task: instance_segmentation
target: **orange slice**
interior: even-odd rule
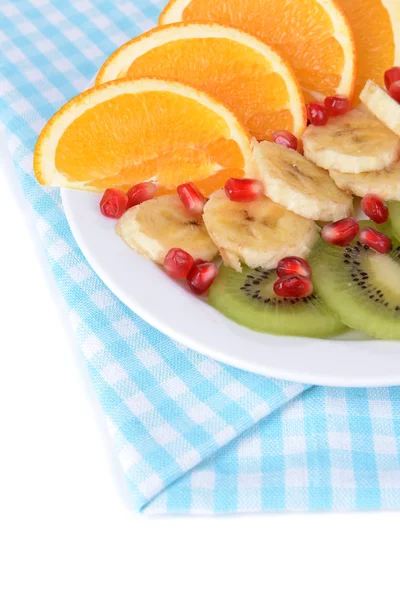
[[[357,75],[355,89],[355,100],[357,101],[360,93],[368,79],[372,79],[380,85],[384,85],[384,71],[400,63],[400,0],[336,0],[351,24],[355,40],[357,56]]]
[[[154,29],[128,42],[111,55],[100,70],[96,80],[97,85],[126,75],[131,78],[146,77],[165,78],[195,86],[204,91],[212,94],[237,114],[253,136],[260,140],[271,139],[273,131],[287,129],[300,138],[306,127],[306,115],[304,101],[299,85],[292,71],[276,52],[255,37],[241,31],[216,24],[181,23]]]
[[[159,24],[163,25],[176,22],[210,21],[229,26],[237,27],[257,37],[277,50],[282,57],[292,66],[304,92],[306,100],[321,99],[328,95],[341,94],[351,97],[353,93],[355,77],[355,44],[349,24],[343,13],[333,0],[171,0],[160,16]]]
[[[198,182],[204,194],[209,194],[220,186],[228,177],[252,175],[252,155],[249,135],[237,118],[223,105],[203,92],[179,83],[152,79],[127,80],[121,79],[89,90],[72,99],[50,120],[41,133],[35,149],[34,166],[36,177],[42,185],[69,187],[92,191],[101,191],[108,187],[127,189],[130,185],[146,180],[157,181],[163,193],[188,180]]]

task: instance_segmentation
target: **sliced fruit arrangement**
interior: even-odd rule
[[[277,50],[280,54],[293,68],[308,101],[314,98],[320,99],[330,95],[341,94],[351,97],[354,89],[356,66],[356,56],[354,39],[349,23],[336,3],[331,0],[284,0],[206,0],[171,0],[162,13],[159,20],[160,25],[179,22],[208,21],[239,28],[257,37]]]
[[[279,262],[276,270],[252,269],[245,267],[240,274],[224,266],[209,291],[209,303],[226,316],[244,326],[259,331],[281,335],[301,335],[311,337],[324,337],[338,334],[348,326],[382,339],[400,339],[400,243],[386,236],[389,231],[387,226],[349,218],[347,223],[338,222],[330,225],[329,235],[323,233],[323,238],[315,245],[308,262],[298,257],[288,257]],[[400,211],[394,218],[400,217]]]
[[[400,201],[400,160],[390,166],[379,170],[357,173],[343,173],[339,171],[331,169],[329,173],[331,177],[338,187],[357,196],[362,197],[368,194],[374,194],[379,196],[385,201],[394,200]]]
[[[257,331],[279,335],[289,335],[313,337],[327,337],[336,335],[346,328],[339,319],[326,306],[319,295],[313,293],[306,297],[294,298],[278,297],[274,290],[276,275],[274,270],[251,269],[246,268],[240,273],[226,267],[221,267],[219,274],[209,291],[209,303],[227,317],[246,327]]]
[[[223,190],[214,193],[205,206],[203,217],[208,233],[218,248],[225,265],[231,267],[237,271],[242,271],[242,263],[254,268],[259,267],[266,269],[275,268],[280,259],[292,254],[302,257],[307,256],[318,238],[317,226],[314,222],[295,214],[273,202],[265,196],[250,202],[230,201]]]
[[[238,323],[265,333],[319,337],[334,336],[350,326],[377,338],[400,339],[400,241],[400,161],[400,67],[390,65],[400,59],[400,8],[398,0],[232,0],[171,0],[160,18],[161,25],[118,49],[100,69],[95,87],[69,101],[46,125],[35,148],[34,167],[40,184],[103,192],[99,209],[104,216],[116,220],[116,232],[128,246],[163,267],[169,277],[184,281],[195,295],[209,294],[210,304]],[[355,203],[370,221],[357,221],[353,195],[361,197]],[[363,103],[354,108],[354,85]],[[363,26],[374,21],[374,30]]]
[[[34,166],[37,180],[44,185],[69,187],[91,191],[103,191],[111,186],[127,190],[132,184],[154,179],[159,185],[159,193],[165,192],[188,180],[195,180],[203,192],[209,193],[221,187],[229,176],[239,177],[252,172],[252,155],[249,135],[237,118],[226,107],[203,92],[179,83],[152,79],[119,80],[88,90],[70,101],[50,120],[41,133],[35,149]]]
[[[400,155],[400,139],[368,111],[358,109],[354,109],[346,114],[331,119],[324,126],[310,125],[303,136],[303,144],[305,156],[323,169],[339,171],[343,173],[358,173],[383,169],[390,166],[397,161]]]
[[[316,246],[310,259],[313,272],[313,281],[315,289],[327,306],[349,327],[363,331],[371,336],[383,339],[400,339],[400,245],[393,245],[392,250],[382,253],[377,249],[365,244],[366,236],[359,241],[354,241],[344,248],[331,245],[321,240]],[[368,230],[370,222],[361,223],[362,231]]]
[[[306,218],[315,220],[330,221],[349,216],[353,210],[352,197],[338,188],[327,173],[299,153],[280,144],[265,141],[254,145],[254,153],[259,176],[264,185],[266,193],[273,201]]]
[[[349,22],[354,36],[357,60],[357,74],[354,95],[356,102],[366,80],[371,79],[383,85],[383,72],[394,64],[400,63],[400,5],[398,0],[336,0],[337,4],[343,11]]]
[[[373,81],[368,80],[360,95],[360,98],[370,112],[386,126],[390,130],[396,135],[400,136],[400,79],[390,85],[389,90],[384,89]]]
[[[179,248],[190,254],[194,260],[199,259],[206,261],[214,260],[218,252],[217,248],[207,232],[201,215],[189,212],[177,194],[161,196],[144,202],[128,210],[119,220],[115,230],[130,247],[159,264],[163,264],[166,256],[171,248]]]
[[[296,78],[292,70],[275,51],[258,39],[244,32],[217,24],[193,23],[180,23],[154,29],[128,42],[111,55],[100,70],[96,80],[97,85],[123,77],[133,78],[152,77],[172,80],[191,85],[215,96],[238,116],[253,136],[259,139],[271,139],[272,133],[278,129],[287,129],[299,137],[306,129],[306,113],[303,96]]]

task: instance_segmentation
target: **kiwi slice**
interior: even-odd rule
[[[387,204],[389,211],[389,224],[396,238],[400,240],[400,202],[396,201],[392,201]]]
[[[314,337],[329,337],[341,332],[346,328],[324,304],[319,296],[315,294],[303,299],[287,299],[276,296],[273,290],[273,285],[276,280],[275,270],[250,269],[244,266],[242,274],[230,268],[221,267],[217,278],[211,287],[209,293],[209,303],[227,317],[248,328],[261,332],[279,335]]]
[[[380,254],[357,241],[344,248],[337,247],[320,240],[313,249],[310,262],[313,272],[314,289],[326,304],[347,326],[364,332],[373,337],[380,339],[400,339],[400,244],[392,237],[393,245],[391,250],[387,255]],[[390,233],[386,225],[378,226],[370,221],[360,221],[360,227],[370,226],[385,233]]]

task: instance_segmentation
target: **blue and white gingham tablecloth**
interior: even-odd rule
[[[32,153],[39,132],[51,115],[67,100],[85,88],[106,57],[120,44],[154,25],[164,0],[0,0],[0,113],[16,169],[32,211],[56,279],[70,311],[71,320],[108,422],[122,468],[127,476],[135,509],[155,513],[219,513],[223,512],[400,509],[400,388],[378,389],[346,389],[306,386],[257,376],[224,365],[186,349],[149,326],[114,297],[88,265],[72,237],[60,201],[59,192],[41,188],[33,178]]]

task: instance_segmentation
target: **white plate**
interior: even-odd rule
[[[115,222],[102,216],[99,210],[99,195],[71,190],[62,190],[62,198],[68,221],[77,242],[91,266],[114,294],[142,318],[161,331],[184,345],[227,364],[243,369],[268,376],[307,383],[335,386],[377,386],[400,385],[400,342],[366,340],[354,333],[341,339],[323,340],[272,336],[251,331],[234,323],[170,278],[157,266],[131,250],[114,232]]]

